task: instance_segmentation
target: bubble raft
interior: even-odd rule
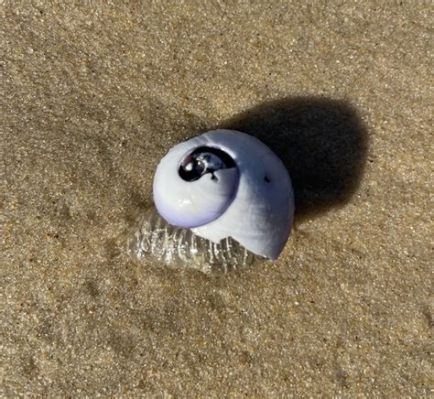
[[[192,268],[207,273],[215,271],[226,272],[232,270],[244,268],[265,259],[252,253],[231,238],[226,238],[217,243],[212,242],[196,235],[191,230],[176,227],[169,224],[162,219],[155,210],[149,210],[140,220],[135,230],[130,235],[127,245],[130,256],[139,261],[144,261],[152,258],[165,265],[177,268]]]

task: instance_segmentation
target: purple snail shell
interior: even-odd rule
[[[279,158],[263,143],[254,137],[241,132],[221,129],[207,132],[175,146],[161,159],[156,171],[153,184],[154,200],[157,211],[166,222],[172,225],[190,229],[196,235],[215,243],[230,237],[254,254],[270,259],[276,259],[284,247],[290,233],[294,211],[294,197],[290,178],[287,169]]]

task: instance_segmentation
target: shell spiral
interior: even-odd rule
[[[293,219],[294,205],[293,191],[289,175],[281,160],[263,143],[254,137],[241,132],[226,130],[215,130],[203,134],[175,146],[161,160],[156,171],[153,184],[154,200],[157,211],[168,224],[182,228],[190,229],[193,234],[216,244],[228,239],[240,244],[243,248],[256,255],[271,259],[277,258],[284,246],[289,236]]]

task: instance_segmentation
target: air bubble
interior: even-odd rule
[[[211,242],[194,234],[191,230],[180,228],[170,225],[161,218],[153,208],[141,217],[135,229],[128,238],[127,247],[129,255],[139,262],[150,259],[154,259],[160,264],[176,268],[192,268],[206,273],[213,272],[227,272],[233,270],[245,268],[264,259],[247,250],[237,242],[231,238],[224,239],[218,243]]]

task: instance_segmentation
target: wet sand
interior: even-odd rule
[[[432,387],[432,260],[433,256],[432,161],[432,12],[424,2],[405,2],[381,6],[365,2],[346,4],[267,2],[144,2],[122,7],[93,1],[92,6],[4,1],[1,5],[1,183],[1,218],[0,395],[4,397],[333,397],[428,397]],[[149,259],[138,265],[117,248],[118,237],[151,203],[152,175],[159,160],[175,143],[214,127],[234,127],[261,138],[282,158],[293,178],[297,204],[295,230],[279,260],[239,271],[206,275],[195,270],[170,270]]]

